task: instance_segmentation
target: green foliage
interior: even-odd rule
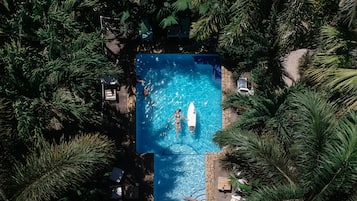
[[[174,11],[184,11],[190,9],[191,9],[191,0],[177,0],[172,4],[174,9],[176,10]]]
[[[1,139],[0,146],[0,153],[1,151],[0,158],[0,190],[4,190],[6,187],[5,183],[9,180],[8,171],[11,166],[14,159],[14,154],[15,150],[13,149],[15,144],[14,139],[11,135],[14,129],[15,124],[14,121],[14,115],[12,109],[11,101],[3,98],[1,98],[0,101],[0,129],[1,127],[0,134]],[[1,195],[0,195],[1,198],[3,196]]]
[[[171,6],[169,2],[164,2],[162,7],[158,8],[156,9],[158,9],[156,13],[158,14],[156,14],[156,18],[159,22],[161,20],[162,22],[162,19],[173,14],[171,8]]]
[[[79,186],[90,178],[113,160],[114,149],[113,142],[98,134],[90,136],[79,136],[69,140],[62,139],[58,145],[46,143],[44,139],[51,140],[62,134],[67,137],[96,131],[101,122],[99,109],[100,97],[100,78],[104,75],[111,75],[118,77],[123,73],[122,69],[108,60],[103,53],[103,41],[99,32],[99,16],[97,12],[105,7],[103,2],[95,0],[87,0],[83,1],[73,0],[58,1],[54,0],[18,1],[7,0],[0,2],[0,10],[6,4],[6,12],[0,14],[0,19],[3,23],[0,27],[0,96],[7,101],[0,101],[0,124],[3,128],[0,133],[2,140],[1,146],[0,181],[0,200],[47,200],[58,198],[70,188]],[[13,172],[9,172],[15,161],[16,166]],[[130,19],[125,14],[124,18]]]
[[[228,9],[226,4],[217,2],[209,5],[209,7],[208,12],[203,15],[198,21],[192,23],[191,27],[190,36],[191,38],[195,38],[198,40],[206,40],[213,36],[214,35],[219,33],[227,22],[228,22],[227,9]]]
[[[357,183],[357,176],[355,170],[357,166],[357,155],[356,146],[357,140],[356,113],[350,113],[340,116],[335,115],[337,110],[333,104],[326,101],[325,95],[306,90],[301,92],[296,92],[288,95],[273,116],[264,120],[267,129],[263,136],[253,129],[248,132],[249,126],[240,126],[241,122],[254,119],[253,115],[246,117],[245,113],[251,113],[249,109],[242,115],[234,126],[215,135],[214,140],[221,146],[229,146],[232,154],[239,157],[239,166],[243,176],[253,180],[258,178],[262,179],[262,186],[248,198],[254,200],[277,200],[294,199],[313,200],[331,200],[338,194],[340,200],[347,200],[350,196]],[[252,105],[253,111],[262,107],[257,105]],[[267,123],[275,118],[279,120],[273,124]],[[256,116],[261,114],[256,112]]]
[[[303,194],[302,189],[295,186],[289,186],[283,185],[285,186],[266,186],[260,189],[249,197],[249,200],[256,201],[263,201],[261,200],[267,201],[286,200],[301,200],[298,198],[301,198]]]
[[[36,201],[43,200],[49,200],[52,198],[57,198],[66,191],[69,187],[73,188],[90,179],[93,174],[110,163],[110,162],[114,157],[113,153],[114,147],[113,142],[104,137],[97,134],[95,135],[88,135],[78,136],[69,141],[63,141],[57,145],[52,145],[44,143],[39,151],[35,150],[26,158],[26,162],[24,164],[20,163],[15,164],[13,180],[14,195],[12,200],[32,200]]]
[[[307,65],[308,67],[304,74],[307,79],[312,81],[315,87],[330,91],[331,97],[338,98],[337,102],[342,105],[341,107],[344,111],[349,109],[356,110],[357,106],[356,93],[357,95],[357,79],[355,66],[356,58],[353,52],[356,48],[356,39],[350,36],[353,32],[345,31],[336,27],[328,26],[324,26],[321,31],[319,47],[312,55],[312,61]]]
[[[342,0],[344,1],[340,1],[339,8],[339,16],[344,23],[347,24],[348,27],[353,27],[353,23],[356,19],[357,17],[356,10],[357,6],[357,2],[352,0]]]
[[[178,24],[178,20],[176,16],[175,15],[171,15],[163,19],[162,20],[160,23],[160,25],[162,28],[166,28],[170,26]]]

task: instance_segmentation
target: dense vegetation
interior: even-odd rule
[[[191,40],[207,44],[222,56],[224,64],[237,74],[251,71],[256,93],[253,97],[230,94],[222,107],[233,107],[241,114],[237,122],[229,128],[216,133],[214,140],[221,146],[226,146],[228,151],[223,164],[232,170],[232,184],[251,200],[356,200],[357,176],[357,75],[356,70],[357,39],[356,0],[307,0],[303,1],[283,0],[268,1],[264,0],[172,0],[168,1],[154,0],[129,1],[93,0],[0,0],[0,107],[1,142],[0,151],[0,200],[48,200],[65,199],[70,200],[103,198],[98,191],[85,198],[72,195],[81,187],[111,164],[116,155],[114,141],[110,140],[102,130],[100,80],[103,75],[123,76],[122,62],[111,62],[103,53],[99,16],[103,15],[118,18],[127,37],[121,40],[127,45],[138,42],[138,33],[142,26],[144,17],[149,23],[154,33],[154,42],[165,35],[165,28],[178,24],[182,16],[189,16],[192,21]],[[301,82],[290,88],[286,87],[282,79],[284,72],[281,65],[281,56],[300,48],[310,49],[301,66]],[[249,180],[247,185],[242,185],[237,181],[242,178]],[[84,192],[93,192],[85,188]]]
[[[70,191],[74,191],[84,183],[93,179],[96,174],[112,163],[115,155],[115,147],[114,142],[100,132],[102,123],[100,112],[100,77],[106,74],[119,76],[121,69],[108,60],[103,53],[98,19],[93,9],[99,3],[86,1],[52,1],[1,1],[0,56],[0,93],[1,100],[0,119],[1,127],[0,200],[49,200],[63,197]]]
[[[227,1],[221,7],[207,2],[211,6],[211,14],[206,14],[194,24],[197,37],[210,37],[209,33],[218,37],[217,50],[233,63],[238,63],[233,70],[239,73],[251,70],[256,92],[254,96],[245,96],[234,94],[228,94],[228,98],[223,104],[223,108],[234,107],[240,115],[238,121],[229,128],[216,133],[214,141],[228,149],[226,156],[223,160],[223,165],[232,170],[231,182],[239,192],[250,200],[356,200],[357,176],[357,144],[356,99],[357,95],[356,68],[356,5],[356,1],[243,1]],[[283,70],[281,64],[281,58],[290,51],[306,47],[309,51],[300,67],[301,79],[297,85],[287,88],[282,81]],[[247,180],[248,184],[242,184],[242,179]],[[206,19],[215,19],[209,23]],[[218,17],[210,18],[213,14]]]

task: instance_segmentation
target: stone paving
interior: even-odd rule
[[[216,152],[206,153],[205,159],[206,167],[206,201],[221,201],[230,200],[232,193],[226,192],[228,193],[219,192],[217,188],[218,180],[218,176],[228,176],[228,172],[223,169],[219,164],[219,160],[224,154],[224,149],[220,152]],[[225,94],[235,90],[236,89],[235,82],[232,77],[232,73],[222,66],[222,102],[225,98]],[[237,119],[237,115],[234,110],[228,109],[222,110],[222,119],[223,129],[226,128]]]

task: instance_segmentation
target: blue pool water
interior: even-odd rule
[[[145,96],[141,93],[144,88],[141,84],[137,84],[136,116],[136,136],[137,153],[154,153],[154,192],[155,200],[162,201],[171,201],[182,200],[182,195],[191,196],[201,201],[206,199],[205,192],[205,152],[218,152],[220,148],[211,141],[214,133],[222,128],[222,124],[220,68],[219,57],[213,54],[139,54],[136,58],[136,72],[145,82],[145,86],[149,91],[149,95]],[[182,130],[176,137],[174,119],[170,120],[176,109],[181,108],[184,117],[187,113],[188,105],[192,100],[195,104],[197,115],[197,126],[194,136],[189,132],[186,122],[182,119]]]

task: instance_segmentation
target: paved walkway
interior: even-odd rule
[[[224,155],[224,151],[219,152],[207,153],[205,158],[206,168],[206,201],[229,201],[231,197],[232,193],[228,192],[225,193],[218,191],[217,187],[218,185],[218,177],[222,176],[227,178],[229,175],[228,171],[222,168],[219,163],[219,159]],[[225,98],[225,94],[226,94],[236,89],[235,82],[232,77],[232,73],[222,66],[222,102]],[[223,129],[228,127],[231,123],[235,122],[237,118],[237,114],[231,109],[226,109],[222,111],[222,121]]]

